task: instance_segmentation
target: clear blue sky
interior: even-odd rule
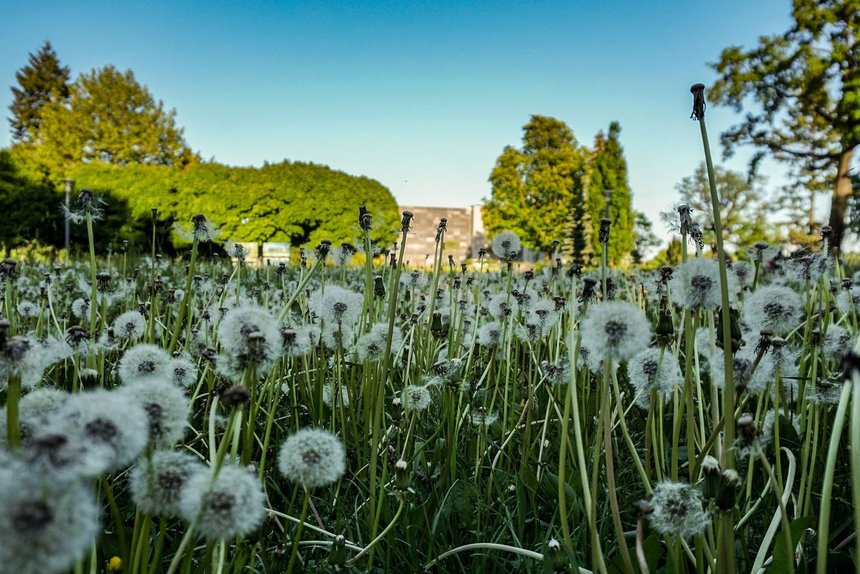
[[[15,71],[48,39],[73,75],[108,64],[131,70],[169,109],[174,107],[188,143],[205,158],[233,165],[255,165],[287,159],[322,163],[349,173],[373,177],[388,187],[400,204],[466,206],[490,195],[488,176],[503,146],[520,144],[521,130],[531,114],[551,115],[567,122],[581,143],[591,144],[596,133],[614,120],[620,121],[635,207],[655,219],[676,200],[675,183],[692,172],[703,156],[698,126],[691,119],[690,85],[698,81],[710,83],[714,73],[707,67],[728,44],[754,45],[758,36],[786,31],[790,20],[790,0],[522,1],[453,2],[437,0],[381,2],[271,1],[211,2],[117,1],[33,2],[0,0],[0,105],[7,117]],[[739,119],[730,110],[709,108],[707,118],[715,153],[719,157],[718,133]],[[11,143],[7,122],[3,124],[0,147]],[[727,164],[744,169],[744,153]]]

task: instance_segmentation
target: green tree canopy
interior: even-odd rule
[[[741,248],[768,237],[769,226],[767,222],[767,198],[762,188],[761,178],[757,177],[747,178],[743,173],[715,166],[715,179],[720,202],[720,215],[723,231],[723,240],[735,249]],[[699,224],[704,234],[704,240],[708,245],[714,242],[714,228],[709,183],[705,164],[702,162],[691,176],[686,177],[676,185],[682,203],[689,204],[693,211],[693,217]]]
[[[860,39],[860,2],[856,0],[794,0],[792,14],[794,22],[787,33],[761,37],[758,45],[748,50],[738,46],[726,48],[713,68],[720,74],[709,95],[716,103],[729,105],[739,112],[748,109],[744,121],[723,134],[722,139],[728,154],[739,144],[751,144],[760,152],[752,159],[755,165],[766,153],[792,166],[794,176],[813,194],[824,186],[833,189],[829,224],[834,230],[834,245],[840,246],[846,226],[845,218],[852,189],[850,174],[853,153],[860,140]]]
[[[639,265],[645,262],[647,256],[649,251],[660,246],[662,242],[653,231],[653,224],[649,218],[642,212],[634,211],[634,224],[633,229],[635,237],[634,243],[634,247],[631,253],[633,263]]]
[[[0,246],[6,254],[13,248],[35,241],[45,244],[57,245],[63,241],[63,224],[59,207],[61,199],[61,195],[48,186],[30,180],[19,173],[15,160],[8,150],[0,150],[0,213],[4,214],[3,223],[0,227]]]
[[[562,121],[547,116],[533,115],[524,129],[522,150],[507,146],[499,157],[489,179],[492,185],[492,194],[482,210],[485,226],[490,235],[505,230],[516,231],[525,246],[533,250],[546,252],[550,249],[554,240],[561,240],[560,234],[571,226],[572,215],[579,209],[580,218],[574,217],[574,225],[584,226],[584,178],[586,167],[587,151],[578,144],[570,128]]]
[[[173,166],[187,164],[195,158],[184,142],[181,129],[175,125],[175,111],[165,111],[162,101],[156,101],[147,88],[137,82],[132,71],[121,72],[112,66],[107,66],[79,76],[71,87],[68,99],[52,99],[42,108],[40,129],[37,138],[22,145],[24,153],[54,182],[62,180],[80,163],[100,163],[116,165],[144,164]]]
[[[589,175],[586,195],[589,213],[592,224],[607,216],[611,221],[611,233],[608,245],[608,261],[612,264],[617,264],[630,256],[634,248],[635,236],[634,228],[635,220],[632,208],[632,198],[627,176],[627,165],[619,139],[621,128],[617,122],[611,122],[607,136],[600,132],[595,139],[593,154],[589,163]],[[591,246],[594,253],[600,253],[602,248],[597,233],[591,233]]]
[[[358,222],[358,206],[364,202],[373,217],[372,239],[382,247],[392,241],[399,221],[396,202],[386,187],[373,179],[352,176],[317,164],[284,162],[259,168],[226,166],[215,163],[199,163],[178,171],[167,166],[143,165],[114,166],[97,163],[81,165],[72,174],[78,188],[89,188],[105,196],[108,202],[120,203],[129,213],[128,222],[115,234],[146,247],[152,207],[158,208],[161,220],[189,227],[190,217],[201,212],[220,230],[222,240],[232,239],[241,242],[288,242],[294,245],[315,244],[325,238],[336,244],[353,241],[360,237]],[[175,232],[165,240],[164,249],[169,252],[174,246],[187,243]]]
[[[9,107],[12,116],[9,120],[13,139],[17,141],[32,141],[38,135],[41,122],[42,110],[47,103],[54,102],[64,102],[69,95],[69,83],[70,73],[69,68],[61,65],[56,53],[47,40],[38,52],[29,56],[29,63],[15,73],[18,87],[12,86],[13,100]]]

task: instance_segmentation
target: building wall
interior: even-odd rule
[[[445,235],[443,255],[443,263],[447,265],[448,254],[452,255],[456,264],[464,263],[468,260],[477,259],[479,249],[487,246],[481,216],[481,206],[477,205],[465,208],[456,208],[413,206],[399,206],[400,211],[408,210],[414,214],[411,230],[407,240],[404,258],[407,265],[413,267],[432,266],[436,244],[435,239],[438,225],[442,217],[447,218],[447,231]]]

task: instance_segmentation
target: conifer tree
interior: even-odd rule
[[[609,263],[616,264],[629,259],[634,248],[635,240],[635,216],[632,210],[632,199],[627,177],[627,165],[619,139],[621,128],[617,122],[612,122],[609,127],[608,135],[598,133],[589,165],[589,176],[586,197],[591,221],[596,222],[607,216],[612,222],[608,253]],[[594,253],[601,253],[601,247],[597,232],[591,232],[589,240]],[[609,206],[607,211],[607,196],[609,200]]]
[[[29,63],[15,73],[19,87],[12,86],[13,100],[9,108],[12,115],[9,119],[13,139],[20,142],[34,140],[39,130],[43,107],[51,101],[64,101],[69,95],[68,83],[70,75],[69,68],[62,66],[50,42],[46,41],[38,52],[29,56]]]
[[[577,211],[582,205],[587,152],[577,142],[571,129],[562,121],[546,116],[533,115],[524,129],[522,150],[507,146],[499,157],[489,179],[492,185],[492,196],[485,204],[483,212],[484,225],[491,236],[499,231],[510,230],[517,233],[526,247],[541,252],[549,252],[554,240],[563,240],[559,231],[570,227],[572,219],[575,233],[577,222]]]

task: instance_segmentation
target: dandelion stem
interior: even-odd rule
[[[858,530],[860,530],[860,374],[855,370],[852,374],[852,407],[850,437],[850,452],[853,507],[855,530],[854,534],[855,540],[855,556],[860,556],[860,539],[857,535]]]
[[[401,498],[395,515],[383,531],[348,562],[348,564],[353,564],[360,558],[367,553],[381,540],[385,537],[392,528],[396,525],[405,505],[405,500]]]
[[[726,264],[726,256],[724,247],[720,211],[720,202],[716,186],[715,176],[704,115],[704,86],[698,84],[692,88],[698,104],[701,97],[701,108],[695,106],[694,115],[699,122],[705,156],[713,217],[715,239],[719,260],[722,324],[722,334],[723,340],[725,384],[723,391],[723,416],[727,418],[734,415],[735,390],[733,376],[733,356],[731,340],[731,315]],[[735,573],[735,549],[733,531],[734,512],[723,512],[720,517],[720,535],[718,541],[719,568],[728,574]],[[724,469],[735,469],[733,445],[734,441],[735,425],[733,420],[726,423],[722,453]]]
[[[301,537],[309,506],[310,491],[305,487],[303,487],[304,494],[301,514],[296,533],[293,540],[292,549],[286,573],[291,574],[293,571],[298,551],[298,543]]]
[[[833,425],[825,468],[821,494],[821,504],[819,513],[817,559],[816,574],[826,574],[827,568],[828,545],[829,541],[830,513],[835,472],[836,460],[839,453],[839,446],[848,404],[854,385],[844,384]],[[856,373],[852,376],[857,377]]]

